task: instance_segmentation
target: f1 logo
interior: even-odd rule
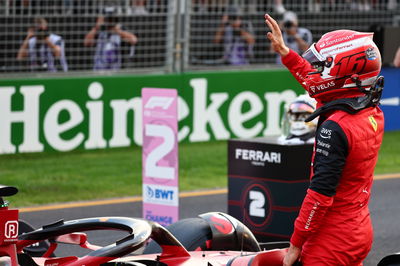
[[[8,239],[17,238],[18,234],[18,221],[7,221],[5,225],[5,237]]]
[[[152,96],[148,101],[145,106],[146,109],[153,109],[157,107],[159,107],[165,110],[167,110],[172,103],[174,99],[173,97],[156,96]]]

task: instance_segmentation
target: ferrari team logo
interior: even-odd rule
[[[378,127],[377,123],[373,116],[370,116],[368,117],[373,129],[374,129],[375,133],[377,131],[377,127]]]

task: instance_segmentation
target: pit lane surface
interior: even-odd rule
[[[368,266],[377,265],[380,259],[386,255],[391,253],[400,252],[400,204],[399,200],[400,188],[400,179],[390,175],[389,179],[383,178],[375,181],[371,198],[370,209],[374,227],[374,243],[371,251],[364,264]],[[102,216],[116,216],[141,217],[142,209],[140,199],[120,199],[109,201],[76,204],[60,206],[48,206],[37,208],[29,208],[21,209],[20,218],[27,221],[36,228],[63,218],[65,220]],[[185,193],[180,200],[180,215],[181,219],[192,217],[196,217],[198,214],[211,211],[218,211],[227,212],[227,197],[226,190],[213,191],[196,193]],[[88,234],[92,243],[102,245],[107,245],[118,239],[122,238],[125,234],[118,232],[108,233],[102,232],[93,232]],[[59,256],[76,255],[82,255],[88,253],[79,248],[67,246],[55,254]]]

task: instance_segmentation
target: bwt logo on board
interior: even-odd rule
[[[178,206],[178,191],[176,187],[164,186],[148,184],[143,184],[143,191],[146,191],[145,192],[143,196],[143,201],[147,203],[159,204],[171,206]]]
[[[172,200],[173,198],[174,192],[173,190],[155,189],[150,188],[152,187],[147,187],[147,193],[150,199],[151,198],[159,199]]]

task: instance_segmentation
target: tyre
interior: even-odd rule
[[[395,254],[389,255],[383,258],[378,264],[378,266],[400,266],[400,253]]]

